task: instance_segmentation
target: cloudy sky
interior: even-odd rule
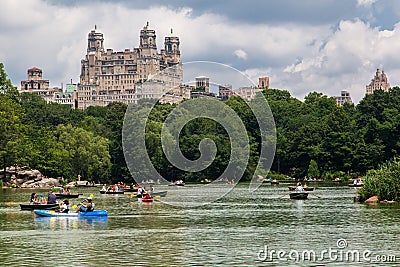
[[[214,61],[229,65],[242,71],[255,81],[260,76],[271,76],[271,87],[289,90],[292,95],[301,99],[311,91],[318,91],[330,96],[338,95],[344,89],[349,91],[355,102],[360,101],[365,93],[365,86],[372,78],[377,68],[384,68],[392,86],[400,84],[400,1],[394,0],[259,0],[252,1],[234,0],[226,1],[204,0],[194,1],[174,0],[170,1],[116,0],[79,1],[75,0],[2,0],[0,22],[0,62],[4,63],[7,72],[14,84],[19,86],[21,80],[26,79],[26,70],[34,66],[42,68],[44,79],[50,79],[50,86],[59,86],[72,80],[78,83],[80,70],[80,61],[86,53],[87,33],[96,26],[104,35],[106,48],[121,50],[138,46],[140,29],[149,21],[150,27],[156,30],[159,50],[163,45],[163,38],[173,28],[175,34],[180,37],[182,61]]]

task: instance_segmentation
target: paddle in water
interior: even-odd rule
[[[309,194],[314,196],[318,198],[322,198],[320,196],[316,195],[313,193],[308,192]]]
[[[290,194],[291,193],[284,193],[286,194],[280,196],[279,198],[278,196],[278,199]]]

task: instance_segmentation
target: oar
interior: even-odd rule
[[[287,193],[283,195],[279,197],[278,198],[278,199],[290,194],[291,193]]]
[[[310,194],[318,198],[322,198],[320,196],[316,195],[313,193],[307,192]]]
[[[6,205],[8,206],[12,206],[27,203],[25,202],[7,202]]]

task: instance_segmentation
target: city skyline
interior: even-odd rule
[[[377,68],[384,69],[392,86],[399,85],[400,69],[396,53],[400,42],[399,24],[400,4],[395,1],[364,0],[352,1],[310,1],[299,3],[295,1],[253,1],[248,5],[235,0],[229,5],[207,1],[200,3],[187,3],[183,1],[169,1],[167,6],[158,0],[150,5],[140,1],[88,1],[84,3],[77,1],[49,1],[34,0],[30,1],[3,1],[4,16],[0,19],[0,59],[15,86],[26,78],[26,69],[33,67],[41,68],[53,87],[70,81],[79,82],[80,62],[86,51],[86,34],[95,26],[108,37],[104,46],[120,51],[139,46],[138,32],[148,20],[159,36],[166,36],[172,27],[181,40],[182,62],[209,60],[229,65],[245,73],[256,83],[259,76],[269,76],[272,80],[270,87],[287,90],[295,97],[301,99],[310,92],[317,91],[330,96],[338,95],[341,90],[348,90],[356,104],[365,96],[365,87],[371,80]],[[162,38],[157,38],[157,45],[162,48]]]

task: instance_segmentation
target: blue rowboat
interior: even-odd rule
[[[34,213],[39,216],[48,217],[93,217],[108,216],[108,212],[105,210],[96,210],[88,212],[80,212],[78,213],[74,212],[64,213],[56,212],[52,210],[34,210]]]

